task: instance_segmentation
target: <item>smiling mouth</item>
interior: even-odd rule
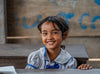
[[[55,42],[56,41],[54,41],[46,42],[50,45],[53,45]]]

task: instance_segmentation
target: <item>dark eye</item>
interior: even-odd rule
[[[53,34],[57,34],[57,32],[53,32]]]
[[[47,35],[47,33],[42,33],[43,35]]]

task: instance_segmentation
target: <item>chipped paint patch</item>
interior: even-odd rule
[[[62,6],[66,5],[70,3],[73,8],[75,8],[75,6],[77,2],[77,0],[48,0],[48,1],[53,3],[53,4]]]

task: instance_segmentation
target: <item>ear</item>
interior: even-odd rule
[[[62,39],[65,40],[66,39],[68,35],[68,31],[67,31],[63,33]]]

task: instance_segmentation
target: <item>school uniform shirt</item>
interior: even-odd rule
[[[56,59],[52,62],[50,62],[50,60],[48,56],[47,49],[46,47],[43,47],[38,50],[31,53],[28,57],[28,62],[27,60],[28,63],[25,69],[76,69],[77,65],[77,63],[76,59],[71,56],[65,49],[64,51],[61,47],[61,50],[59,54]]]

